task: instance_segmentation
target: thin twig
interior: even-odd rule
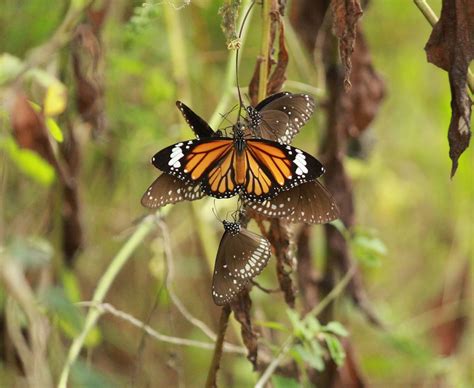
[[[228,323],[231,310],[230,305],[225,305],[222,309],[219,324],[218,337],[215,343],[214,353],[211,365],[208,374],[205,387],[208,388],[213,388],[217,386],[216,382],[217,376],[217,372],[220,366],[220,362],[222,355],[223,348],[225,335]],[[244,350],[245,354],[247,352]]]
[[[272,293],[279,293],[283,291],[280,288],[272,289],[267,288],[262,286],[257,282],[255,280],[251,280],[251,283],[256,287],[262,291],[269,294]]]
[[[414,2],[417,7],[425,17],[426,19],[431,25],[433,28],[439,19],[435,13],[429,5],[426,0],[414,0]],[[470,90],[474,95],[474,75],[468,67],[467,82]]]
[[[148,325],[131,315],[116,308],[112,305],[108,303],[97,303],[89,301],[75,303],[79,306],[96,308],[101,314],[108,313],[127,322],[136,327],[145,331],[151,337],[159,341],[182,346],[189,346],[212,350],[216,346],[212,343],[181,338],[170,336],[160,333]],[[223,350],[230,353],[246,354],[246,349],[229,343],[223,343]]]
[[[341,280],[326,296],[322,301],[304,316],[317,316],[339,295],[340,295],[347,286],[354,275],[357,267],[354,264],[347,272]],[[294,335],[290,335],[284,342],[279,351],[277,356],[268,366],[254,387],[259,388],[263,388],[266,383],[270,378],[274,371],[290,349],[295,339]]]

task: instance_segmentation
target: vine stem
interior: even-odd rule
[[[426,19],[431,25],[433,28],[439,19],[435,13],[426,0],[414,0],[414,2],[417,7],[425,17]],[[468,86],[472,94],[474,94],[474,75],[468,67],[467,82]]]
[[[155,220],[156,216],[150,215],[143,220],[132,235],[122,247],[113,259],[98,283],[91,302],[95,304],[101,304],[117,275],[135,251],[145,238],[156,226]],[[67,388],[67,383],[72,365],[74,364],[84,344],[86,338],[89,333],[96,324],[101,314],[99,309],[94,308],[89,310],[86,317],[84,326],[80,334],[73,341],[69,350],[65,364],[61,373],[58,388]]]
[[[145,331],[149,335],[156,340],[159,341],[176,345],[183,346],[195,347],[203,349],[211,350],[215,347],[214,343],[192,340],[185,338],[180,338],[166,335],[159,332],[154,329],[140,320],[129,314],[116,308],[112,305],[108,303],[97,304],[93,302],[83,301],[76,304],[79,306],[94,308],[100,311],[101,315],[107,313],[112,315],[127,322],[133,326]],[[246,354],[246,349],[229,343],[223,343],[223,350],[230,353]]]
[[[338,296],[342,293],[347,286],[354,275],[357,267],[354,264],[346,273],[337,285],[327,294],[323,300],[304,316],[317,316]],[[295,339],[295,335],[290,335],[284,342],[279,351],[277,356],[268,366],[256,384],[254,388],[263,388],[274,372],[280,363],[284,358],[290,349]]]

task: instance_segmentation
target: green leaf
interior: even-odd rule
[[[295,311],[291,309],[287,309],[286,312],[289,318],[291,324],[293,328],[294,335],[299,338],[302,336],[305,330],[304,326],[300,318],[299,314]]]
[[[0,85],[6,82],[15,78],[23,69],[23,65],[22,61],[18,58],[8,53],[3,53],[0,57]]]
[[[348,239],[349,232],[348,231],[344,224],[340,219],[337,219],[332,221],[328,224],[330,224],[338,230],[341,234],[343,236],[347,239]]]
[[[15,237],[7,248],[11,257],[18,261],[26,268],[36,268],[44,266],[50,262],[54,252],[50,243],[46,240],[39,237]]]
[[[47,117],[45,121],[48,129],[52,136],[58,143],[62,143],[64,140],[63,132],[57,123],[53,118],[49,117]]]
[[[379,266],[381,260],[387,253],[387,249],[385,245],[376,235],[373,231],[367,230],[357,230],[353,237],[351,241],[351,249],[354,256],[366,265],[374,267],[375,266]]]
[[[316,317],[311,315],[312,316],[307,316],[305,319],[305,323],[311,338],[315,337],[321,330],[321,325],[319,322]]]
[[[288,328],[284,325],[278,322],[270,321],[257,321],[259,322],[255,322],[254,324],[259,326],[268,328],[283,332],[288,332]]]
[[[274,374],[272,377],[272,384],[274,388],[300,388],[301,386],[299,382],[297,380]]]
[[[323,334],[326,344],[327,344],[330,355],[334,362],[339,366],[343,365],[345,358],[345,352],[343,347],[339,340],[336,336],[329,334]]]
[[[332,321],[330,322],[324,326],[324,331],[329,332],[330,332],[339,336],[345,337],[349,335],[348,331],[346,330],[342,324],[336,321]]]
[[[75,303],[81,301],[81,296],[79,284],[76,276],[74,272],[69,269],[64,269],[61,274],[62,284],[63,284],[65,293],[68,299]]]
[[[295,345],[294,349],[301,358],[309,365],[313,368],[319,371],[324,370],[324,361],[322,356],[322,352],[315,351],[315,348],[299,345]]]
[[[13,161],[20,171],[32,178],[37,182],[45,186],[50,186],[53,182],[55,178],[55,171],[53,167],[34,151],[27,149],[23,149],[18,146],[12,138],[7,138],[0,142],[0,148],[4,148],[12,161]]]

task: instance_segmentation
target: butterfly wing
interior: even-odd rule
[[[199,199],[205,195],[200,188],[199,184],[191,185],[193,184],[187,184],[175,177],[164,173],[157,178],[148,188],[142,197],[141,204],[145,207],[155,209],[159,208],[168,204],[172,204],[186,200],[191,201]]]
[[[175,177],[186,182],[196,182],[201,180],[207,171],[217,164],[233,147],[233,139],[227,138],[214,138],[212,139],[191,140],[174,144],[165,148],[154,155],[152,159],[153,165],[160,170]]]
[[[281,193],[274,198],[260,203],[246,201],[246,205],[256,212],[271,218],[281,218],[293,223],[297,223],[320,224],[329,222],[339,217],[339,210],[332,196],[320,182],[316,181],[312,181],[303,184]]]
[[[189,126],[193,131],[198,139],[201,138],[205,138],[214,137],[215,133],[208,123],[193,111],[181,101],[176,101],[176,105],[182,114],[185,120]]]
[[[268,262],[271,255],[270,243],[264,238],[247,230],[242,228],[238,234],[234,235],[226,231],[222,238],[218,249],[213,277],[212,292],[213,299],[216,304],[220,306],[229,303],[243,290],[250,280],[259,275]]]
[[[274,197],[279,193],[290,189],[303,183],[314,180],[323,174],[325,170],[321,163],[316,159],[307,153],[297,148],[262,139],[256,140],[247,140],[246,157],[248,166],[247,169],[247,176],[243,193],[243,197],[248,200],[261,202]]]
[[[250,127],[257,136],[276,141],[283,144],[289,144],[302,127],[309,119],[314,112],[315,104],[314,100],[309,94],[294,94],[287,92],[281,92],[268,97],[260,102],[254,109],[249,109]]]

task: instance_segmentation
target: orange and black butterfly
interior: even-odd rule
[[[197,140],[190,140],[172,145],[158,152],[152,159],[153,165],[162,171],[179,179],[190,185],[199,183],[203,192],[208,195],[217,198],[228,198],[240,193],[244,199],[260,202],[274,197],[279,193],[290,189],[300,184],[314,180],[325,172],[324,168],[319,161],[307,153],[299,149],[268,140],[245,138],[243,130],[237,124],[234,128],[234,137],[208,138]]]
[[[270,243],[263,237],[249,231],[236,222],[223,221],[225,233],[220,242],[217,254],[213,277],[212,290],[212,296],[215,303],[220,306],[230,302],[244,289],[248,282],[261,273],[269,261],[271,254],[271,250]]]
[[[256,212],[271,218],[282,218],[290,222],[325,223],[339,217],[339,210],[330,193],[318,181],[314,180],[295,187],[279,194],[274,198],[263,202],[245,201],[247,205]],[[205,196],[199,182],[193,183],[188,183],[163,172],[150,186],[143,196],[142,203],[145,207],[158,208],[167,204],[174,203],[185,200],[196,200]],[[304,119],[309,117],[297,113],[303,111],[305,104],[310,104],[306,108],[311,110],[314,105],[313,99],[303,94],[291,94],[287,92],[282,92],[267,98],[257,105],[258,110],[265,119],[261,130],[274,140],[278,139],[272,133],[281,133],[280,141],[282,141],[285,132],[281,126],[271,132],[267,131],[265,126],[272,121],[267,119],[272,117],[272,112],[278,108],[273,102],[279,102],[281,109],[288,106],[296,109],[288,111],[298,130],[304,123]],[[218,137],[222,134],[213,131],[207,123],[182,102],[178,101],[177,105],[187,122],[198,138]]]

